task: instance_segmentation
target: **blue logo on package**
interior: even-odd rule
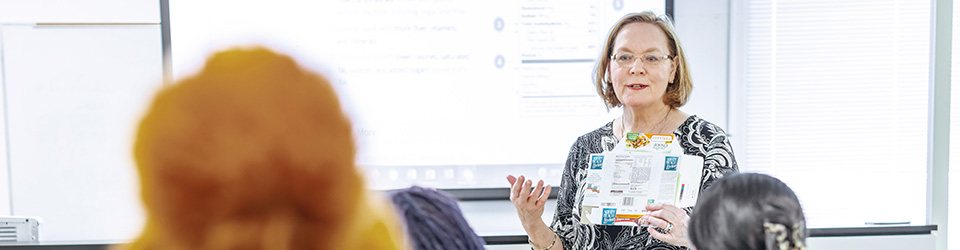
[[[665,161],[665,165],[664,170],[667,171],[676,171],[678,161],[678,157],[674,156],[666,156]]]
[[[603,159],[603,155],[593,155],[591,159],[591,162],[590,169],[598,170],[602,168]]]
[[[615,220],[616,210],[616,208],[604,208],[602,214],[602,223],[600,224],[607,225],[613,225]]]

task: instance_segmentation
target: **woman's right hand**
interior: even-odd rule
[[[532,180],[527,180],[522,175],[518,178],[508,174],[507,179],[511,185],[510,194],[510,199],[517,211],[519,217],[525,229],[538,224],[543,224],[541,217],[543,213],[545,205],[550,193],[551,189],[549,185],[544,186],[543,180],[539,181],[536,187],[531,190]]]

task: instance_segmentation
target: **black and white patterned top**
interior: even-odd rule
[[[600,128],[579,137],[570,150],[565,166],[558,197],[556,213],[551,226],[560,237],[565,249],[625,249],[666,250],[687,249],[654,239],[644,228],[634,226],[622,226],[587,224],[580,224],[581,207],[584,197],[586,170],[589,154],[612,150],[617,142],[612,131],[612,121]],[[725,132],[716,125],[692,115],[673,133],[678,140],[685,154],[704,157],[704,166],[702,176],[701,193],[714,181],[725,174],[738,171],[731,145]],[[683,208],[689,213],[693,208]]]

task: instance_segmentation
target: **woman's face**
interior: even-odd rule
[[[649,56],[671,55],[669,50],[667,36],[657,25],[649,23],[632,23],[624,26],[616,36],[613,45],[613,57],[628,58],[630,54],[634,60],[625,60],[623,64],[615,58],[611,60],[608,69],[608,76],[617,97],[625,108],[636,107],[647,107],[651,105],[665,105],[663,98],[669,82],[673,81],[676,67],[673,59],[660,58],[661,63],[650,63],[640,57]]]

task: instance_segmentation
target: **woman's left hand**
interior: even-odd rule
[[[655,238],[668,243],[679,246],[689,246],[691,245],[687,237],[687,228],[686,224],[690,217],[685,211],[673,205],[657,203],[647,204],[644,208],[651,212],[640,219],[640,225],[649,225],[647,231]],[[665,233],[658,232],[654,227],[662,229]]]

